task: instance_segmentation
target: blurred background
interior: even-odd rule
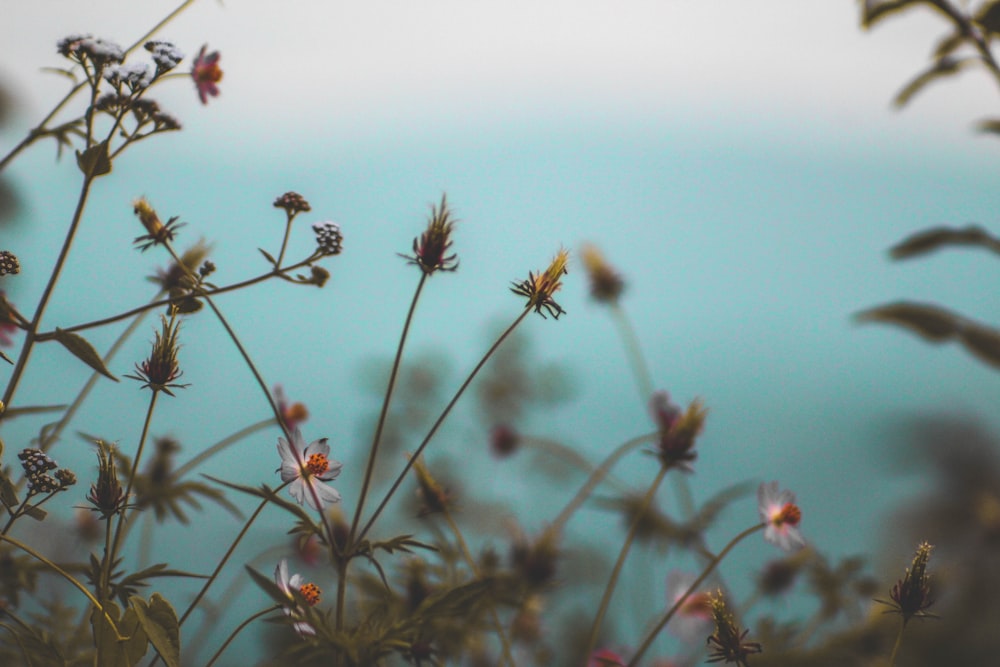
[[[992,81],[975,71],[928,89],[902,113],[891,110],[891,98],[924,64],[942,23],[921,10],[862,32],[856,4],[845,0],[674,1],[337,2],[198,1],[158,35],[185,50],[184,73],[203,44],[221,53],[221,94],[202,107],[187,75],[158,88],[155,98],[185,129],[131,148],[94,190],[78,243],[45,321],[49,329],[124,311],[152,296],[146,277],[168,263],[162,253],[130,248],[140,231],[130,202],[142,194],[165,216],[181,216],[180,247],[202,238],[212,244],[218,285],[267,270],[257,248],[278,249],[285,220],[270,202],[288,189],[305,195],[314,210],[298,219],[290,256],[312,251],[311,222],[334,220],[344,230],[345,251],[325,264],[333,276],[323,291],[275,282],[218,299],[267,379],[310,408],[305,438],[330,437],[334,455],[348,463],[337,483],[350,514],[385,377],[419,273],[401,259],[444,192],[457,217],[458,273],[433,276],[422,297],[408,348],[414,369],[429,373],[413,423],[398,415],[400,447],[415,448],[426,427],[501,329],[522,310],[508,284],[544,267],[561,246],[575,253],[559,301],[568,313],[557,321],[532,317],[521,327],[518,358],[536,392],[514,425],[520,432],[561,442],[596,462],[626,439],[654,428],[635,387],[612,319],[589,295],[577,251],[583,241],[597,244],[628,282],[622,303],[644,348],[655,384],[684,404],[700,396],[711,410],[690,485],[698,502],[737,482],[778,480],[799,495],[806,540],[833,557],[865,553],[877,574],[900,571],[917,544],[898,519],[933,482],[919,455],[960,431],[993,447],[1000,377],[955,346],[934,347],[897,330],[851,322],[858,310],[901,298],[940,302],[983,322],[1000,321],[987,287],[1000,268],[984,251],[949,251],[912,263],[892,264],[884,251],[909,233],[934,225],[995,224],[995,139],[975,134],[971,124],[996,112]],[[0,128],[0,149],[4,154],[60,100],[68,81],[43,69],[67,65],[54,48],[58,39],[82,31],[129,45],[175,4],[40,0],[7,7],[0,31],[0,82],[9,103]],[[161,403],[153,431],[182,443],[181,460],[266,415],[267,405],[217,322],[205,312],[184,322],[180,360],[189,388]],[[0,227],[0,246],[19,255],[23,273],[3,280],[9,299],[29,313],[42,290],[75,204],[79,178],[74,161],[43,142],[20,156],[3,174],[9,214]],[[471,393],[428,451],[476,499],[468,507],[500,524],[511,515],[533,533],[558,511],[577,484],[490,457],[488,421]],[[104,382],[52,454],[86,480],[94,465],[93,448],[71,431],[97,435],[127,448],[138,439],[147,398],[131,381]],[[25,404],[65,403],[90,373],[61,349],[38,349],[17,399]],[[276,428],[209,461],[203,471],[247,484],[274,483]],[[178,567],[195,569],[212,556],[189,545],[212,545],[221,551],[238,524],[213,512],[178,534],[186,549],[164,551]],[[763,541],[744,545],[723,570],[736,592],[753,588],[745,573],[776,554]],[[727,510],[708,537],[715,549],[758,518],[752,494]],[[618,519],[594,505],[570,524],[576,537],[621,533]],[[259,524],[244,561],[284,539],[284,517],[275,512]],[[119,376],[147,354],[152,318],[110,367]],[[7,449],[26,447],[44,420],[25,417],[3,425]],[[636,454],[615,470],[619,478],[642,490],[652,477],[649,458]],[[654,549],[635,554],[635,570],[663,583],[668,568]],[[659,605],[648,584],[617,601],[623,620],[631,606]],[[88,339],[103,350],[122,328],[91,329]],[[642,634],[622,621],[622,645]],[[257,563],[268,572],[277,551]]]

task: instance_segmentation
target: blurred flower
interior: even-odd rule
[[[683,602],[668,626],[672,634],[686,642],[700,641],[706,635],[712,619],[711,604],[711,595],[707,592],[693,592]],[[695,575],[675,570],[669,573],[666,581],[668,604],[672,606],[677,603],[694,583],[696,579]]]
[[[339,225],[330,221],[326,221],[312,225],[316,237],[317,251],[324,255],[339,255],[342,251],[342,247],[343,237]]]
[[[435,480],[421,459],[417,459],[413,466],[417,476],[418,486],[418,496],[421,501],[421,506],[418,513],[420,517],[446,511],[453,502],[452,496],[448,489]]]
[[[185,224],[177,222],[177,216],[170,218],[166,224],[162,223],[155,210],[143,196],[133,201],[134,212],[139,218],[142,224],[148,233],[137,238],[133,241],[143,252],[154,245],[163,244],[174,239],[176,229]]]
[[[85,65],[87,61],[91,62],[98,71],[108,64],[124,62],[125,52],[118,44],[98,38],[93,38],[90,34],[85,35],[75,34],[60,40],[57,44],[58,52],[65,57]]]
[[[299,504],[307,504],[319,512],[327,505],[341,501],[340,493],[333,488],[320,482],[330,481],[338,477],[343,463],[328,458],[330,448],[325,437],[306,446],[299,429],[293,431],[291,443],[279,437],[278,442],[278,451],[282,462],[279,469],[282,482],[291,482],[289,492]]]
[[[918,547],[910,568],[906,570],[904,577],[893,586],[890,592],[891,602],[882,600],[877,601],[890,607],[890,612],[897,613],[902,616],[904,626],[912,617],[933,617],[925,611],[935,602],[930,595],[929,576],[926,570],[932,546],[926,542],[922,542]]]
[[[765,539],[786,551],[798,549],[805,545],[805,541],[798,530],[802,515],[800,508],[795,504],[795,494],[789,490],[779,491],[778,482],[762,483],[758,489],[758,507],[761,519],[766,524]]]
[[[702,430],[707,412],[699,398],[690,403],[686,411],[682,412],[679,407],[670,402],[667,392],[659,391],[654,393],[650,401],[651,410],[660,430],[656,453],[664,466],[668,468],[675,467],[686,472],[694,472],[691,463],[697,458],[697,453],[693,451],[696,439]]]
[[[801,571],[806,560],[809,556],[809,550],[802,550],[795,554],[785,558],[773,560],[767,563],[757,579],[757,585],[759,590],[763,595],[770,596],[780,595],[790,590]]]
[[[451,213],[447,206],[446,196],[442,195],[440,206],[432,208],[431,216],[426,229],[420,237],[413,239],[413,256],[400,254],[400,256],[419,266],[424,273],[429,275],[439,270],[444,271],[455,271],[458,267],[457,254],[445,255],[453,243],[451,236],[454,226],[454,221],[451,217]]]
[[[320,600],[320,590],[314,583],[303,583],[302,575],[296,574],[289,576],[287,560],[282,558],[275,570],[275,583],[288,598],[288,603],[283,608],[285,615],[294,619],[301,619],[303,612],[292,592],[294,590],[301,595],[310,606],[316,605]],[[314,627],[305,621],[297,620],[293,625],[294,630],[302,637],[315,635],[316,631]]]
[[[303,196],[293,191],[289,191],[276,198],[273,204],[274,207],[284,209],[289,217],[301,212],[307,212],[311,211],[311,205],[305,200]]]
[[[708,644],[712,647],[712,651],[707,662],[717,662],[734,663],[742,667],[748,667],[747,659],[749,655],[763,652],[759,642],[745,642],[749,630],[740,631],[733,616],[727,611],[721,591],[710,598],[712,617],[716,625],[715,633],[708,638]]]
[[[529,587],[540,587],[549,583],[555,575],[559,555],[558,542],[558,533],[553,530],[544,530],[539,538],[532,542],[515,525],[510,528],[514,536],[510,555],[512,567],[519,572]]]
[[[499,424],[492,428],[490,434],[490,448],[494,455],[499,458],[504,458],[513,454],[520,444],[521,439],[520,434],[511,427],[505,424]]]
[[[223,73],[218,64],[220,57],[218,50],[207,55],[207,45],[203,45],[192,67],[191,75],[196,85],[201,104],[207,104],[209,96],[215,97],[219,95],[219,90],[216,84],[222,79]]]
[[[616,302],[624,288],[624,282],[620,276],[605,260],[601,252],[596,246],[589,244],[584,244],[580,250],[580,254],[586,271],[590,280],[590,294],[596,301],[604,303],[611,302]]]
[[[309,415],[307,407],[301,402],[297,402],[289,404],[281,385],[274,385],[274,395],[281,418],[289,432],[296,430],[300,424],[308,419]]]
[[[609,649],[598,649],[593,652],[589,658],[587,667],[625,667],[627,661],[621,655]]]
[[[107,68],[103,74],[104,79],[117,89],[124,84],[133,92],[147,88],[152,82],[154,73],[146,63],[130,62]]]
[[[20,265],[18,259],[11,251],[4,250],[0,252],[0,276],[17,274],[20,273]]]
[[[176,46],[169,42],[160,40],[151,40],[144,43],[144,48],[152,54],[152,58],[157,67],[157,76],[166,73],[175,67],[183,60],[184,54]]]
[[[113,446],[107,444],[102,441],[97,441],[98,469],[98,481],[93,485],[86,499],[94,505],[94,509],[102,514],[104,518],[109,518],[125,507],[127,499],[118,478],[114,457]]]
[[[51,493],[58,490],[62,487],[61,481],[51,475],[49,471],[57,469],[59,465],[50,457],[40,450],[28,448],[21,451],[17,456],[21,463],[22,468],[25,474],[28,495],[30,496],[42,493]]]
[[[568,259],[568,252],[562,248],[556,255],[546,270],[537,274],[529,271],[529,279],[519,282],[514,282],[510,290],[517,294],[528,298],[527,308],[532,308],[544,318],[543,308],[556,319],[566,311],[552,299],[552,295],[562,287],[561,276],[567,274],[566,266]]]
[[[179,369],[177,358],[178,347],[177,338],[179,323],[173,317],[169,320],[161,315],[161,332],[156,332],[150,355],[140,364],[135,365],[137,374],[125,376],[143,382],[143,388],[147,387],[154,391],[162,391],[172,396],[171,388],[184,388],[188,385],[173,382],[183,374]]]

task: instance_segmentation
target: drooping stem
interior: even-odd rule
[[[630,550],[640,524],[669,468],[665,466],[661,466],[657,474],[643,498],[630,526],[625,540],[620,550],[618,558],[613,568],[592,625],[588,640],[585,656],[590,656],[595,648],[601,626],[619,577]]]
[[[750,535],[765,528],[767,524],[761,522],[745,530],[732,539],[708,564],[703,572],[677,600],[648,635],[626,667],[635,667],[658,635],[688,599],[714,570],[718,565],[738,543]]]

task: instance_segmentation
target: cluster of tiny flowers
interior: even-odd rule
[[[174,68],[184,59],[184,53],[171,43],[164,41],[153,40],[145,43],[144,48],[152,54],[152,58],[157,68],[157,76],[167,72]]]
[[[0,251],[0,276],[12,274],[18,274],[20,271],[20,265],[16,256],[9,251],[3,250],[5,251]]]
[[[307,212],[311,211],[311,205],[305,200],[303,196],[295,192],[289,191],[276,198],[273,204],[274,207],[284,209],[290,217],[299,212]]]
[[[126,85],[133,92],[147,88],[152,82],[154,74],[150,67],[145,63],[135,62],[131,62],[113,66],[106,69],[103,75],[106,81],[117,88],[122,85]]]
[[[72,485],[76,483],[76,477],[70,470],[58,470],[53,477],[49,472],[58,468],[58,464],[50,457],[40,450],[31,448],[22,450],[18,455],[26,477],[26,483],[29,496],[42,493],[51,493]]]
[[[326,221],[319,223],[313,224],[312,228],[315,232],[318,251],[325,255],[339,255],[342,251],[343,237],[339,225],[333,222]]]
[[[99,38],[95,38],[89,35],[72,35],[61,40],[57,44],[58,52],[64,56],[82,64],[87,60],[93,63],[96,68],[100,69],[109,64],[124,62],[125,52],[118,44]]]

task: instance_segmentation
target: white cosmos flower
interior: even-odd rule
[[[324,483],[335,479],[339,474],[343,464],[329,458],[330,448],[325,437],[305,445],[300,431],[295,429],[290,443],[279,436],[277,448],[281,458],[280,475],[283,482],[291,482],[289,490],[294,499],[300,504],[306,504],[320,512],[325,506],[341,501],[340,492]]]

